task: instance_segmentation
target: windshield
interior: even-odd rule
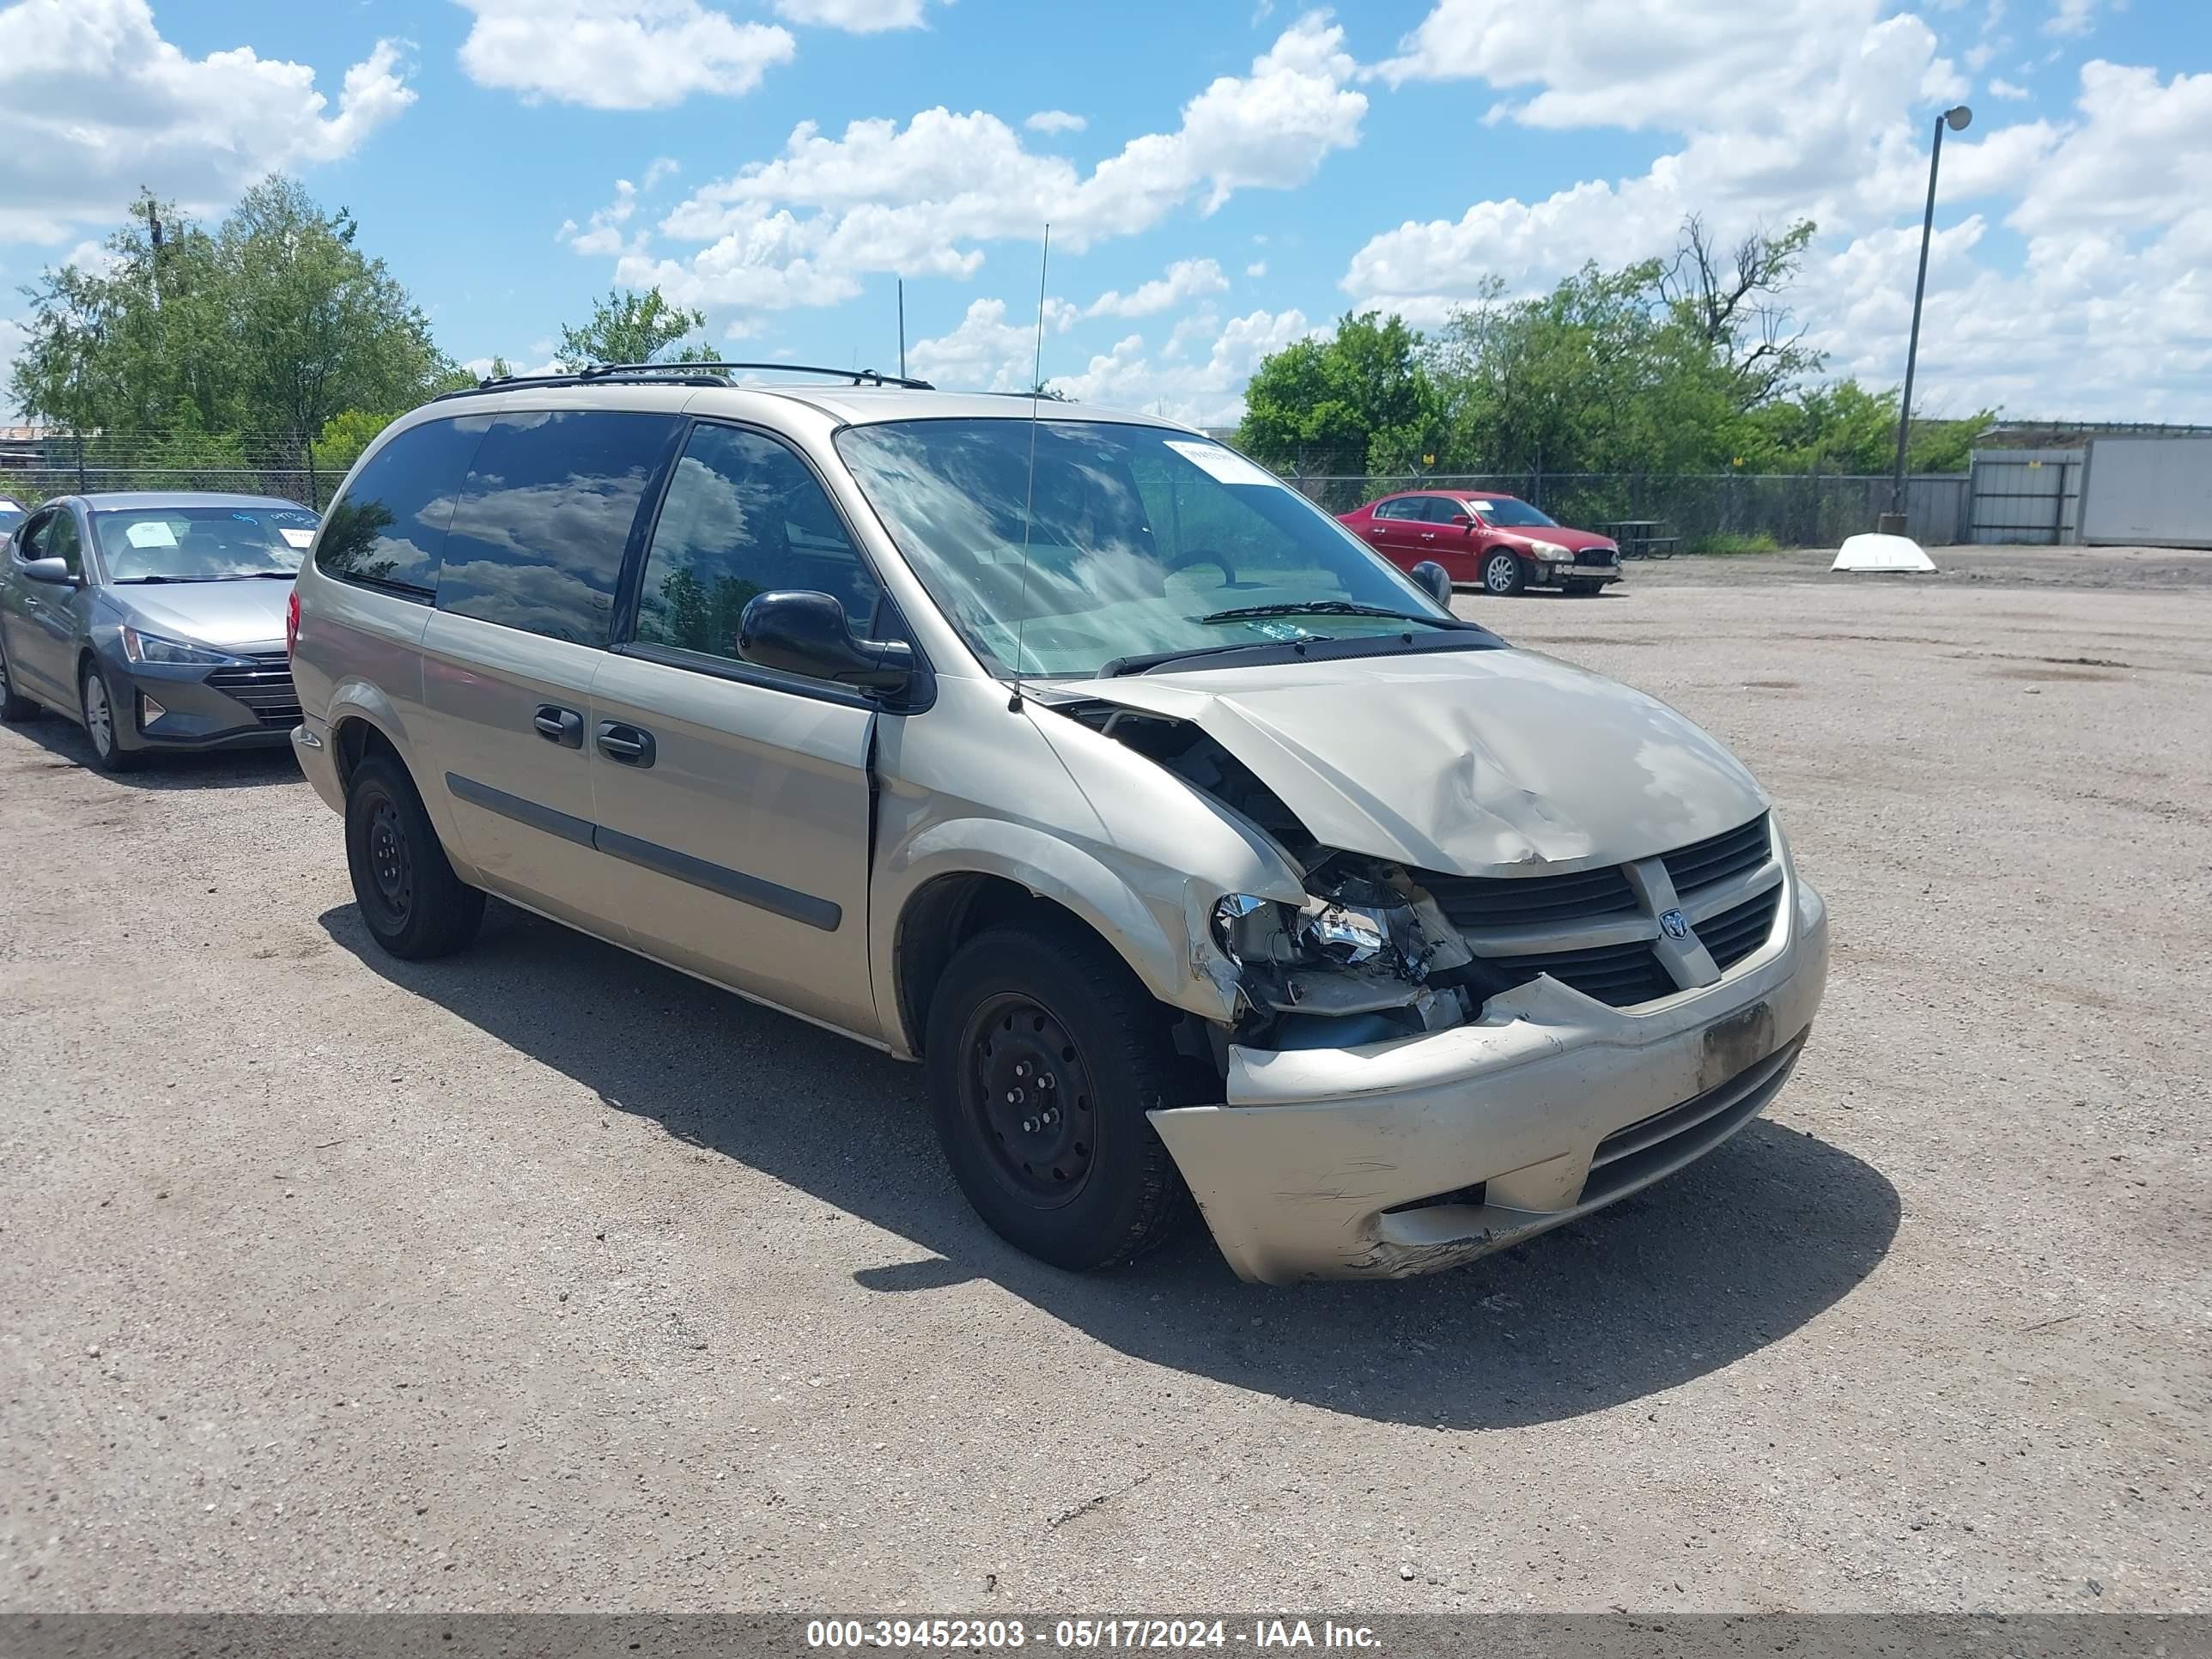
[[[1468,504],[1489,525],[1504,527],[1557,526],[1557,522],[1540,511],[1523,501],[1509,498],[1485,498],[1468,501]]]
[[[994,673],[1086,678],[1127,660],[1229,647],[1370,639],[1385,650],[1408,631],[1464,627],[1299,494],[1224,446],[1169,429],[1122,424],[988,418],[904,422],[848,428],[836,439],[842,454],[917,575],[949,619]]]
[[[155,508],[101,510],[94,518],[110,582],[186,581],[288,576],[295,574],[319,521],[318,514],[301,507],[166,507]]]

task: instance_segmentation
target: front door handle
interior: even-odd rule
[[[608,721],[600,723],[597,729],[597,744],[601,753],[621,764],[641,769],[652,767],[656,757],[656,744],[651,733],[624,722]]]
[[[579,712],[554,705],[539,705],[534,712],[533,726],[540,736],[563,747],[581,750],[583,738],[583,718]]]
[[[1435,538],[1435,532],[1422,532],[1420,538],[1425,541],[1433,541]]]

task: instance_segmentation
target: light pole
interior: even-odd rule
[[[1962,104],[1945,111],[1936,118],[1923,227],[1900,410],[1890,513],[1880,516],[1879,527],[1883,533],[1905,535],[1906,524],[1905,501],[1907,450],[1917,346],[1943,133],[1947,126],[1954,131],[1966,130],[1972,119],[1972,111]]]

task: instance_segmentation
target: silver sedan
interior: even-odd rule
[[[301,715],[289,661],[285,627],[295,575],[319,520],[299,504],[270,497],[196,493],[110,493],[60,498],[39,507],[9,535],[0,572],[0,720],[23,720],[46,706],[83,725],[100,769],[126,771],[150,752],[283,744]]]

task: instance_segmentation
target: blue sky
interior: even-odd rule
[[[610,285],[653,282],[709,313],[707,337],[731,356],[892,367],[897,350],[893,283],[905,271],[909,362],[945,385],[1024,382],[1036,313],[1037,232],[1054,220],[1044,370],[1079,396],[1223,422],[1261,355],[1370,303],[1436,325],[1492,273],[1526,292],[1580,264],[1667,252],[1683,211],[1702,211],[1724,233],[1809,213],[1823,226],[1796,306],[1836,372],[1893,381],[1900,371],[1929,121],[1953,100],[1974,106],[1974,126],[1948,143],[1921,379],[1925,408],[2212,421],[2212,9],[2189,0],[1381,0],[1319,12],[1271,3],[1073,5],[935,0],[377,0],[306,7],[252,0],[22,0],[0,7],[0,283],[13,287],[105,234],[140,180],[215,216],[258,169],[282,166],[360,218],[364,239],[422,301],[452,356],[532,367]]]

